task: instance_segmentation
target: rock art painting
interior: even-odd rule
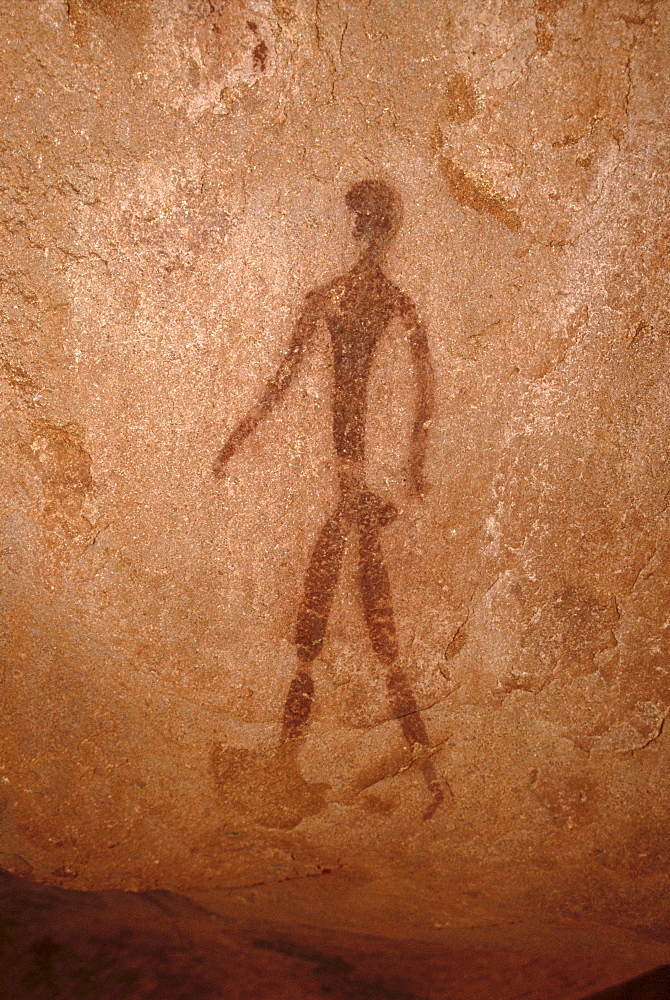
[[[270,752],[219,746],[212,752],[212,766],[224,798],[264,825],[288,828],[325,807],[324,785],[304,782],[298,767],[298,754],[307,733],[315,693],[311,667],[323,648],[345,548],[350,539],[356,539],[358,550],[357,582],[367,632],[373,651],[385,669],[388,694],[394,717],[398,719],[412,761],[420,767],[430,796],[423,818],[429,819],[445,798],[432,762],[430,741],[413,693],[399,662],[399,647],[394,618],[391,586],[381,544],[381,530],[398,516],[397,508],[370,490],[365,479],[365,438],[368,386],[375,349],[394,319],[407,329],[417,392],[408,470],[413,491],[423,497],[426,487],[423,470],[434,399],[432,369],[426,330],[411,299],[392,282],[384,272],[385,253],[401,225],[402,203],[396,191],[382,180],[370,179],[354,184],[346,193],[346,204],[354,216],[353,236],[362,248],[358,260],[349,271],[307,294],[291,343],[273,378],[268,382],[259,401],[237,425],[216,458],[213,469],[216,476],[224,476],[230,460],[286,392],[314,340],[320,323],[325,323],[330,335],[333,364],[333,436],[337,460],[338,490],[335,506],[320,530],[304,579],[303,595],[297,611],[294,638],[298,664],[285,701],[278,749]]]

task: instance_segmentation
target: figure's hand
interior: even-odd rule
[[[226,473],[226,466],[233,453],[234,449],[228,441],[217,455],[213,463],[212,468],[213,473],[216,478],[223,478]]]
[[[423,469],[423,461],[415,456],[411,456],[405,468],[405,481],[411,494],[425,500],[431,489],[431,484],[426,480]]]
[[[425,500],[432,487],[425,478],[422,472],[420,473],[413,473],[411,477],[411,484],[412,490],[420,499]]]

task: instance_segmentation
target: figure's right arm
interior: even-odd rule
[[[225,466],[241,445],[284,395],[306,353],[308,347],[315,334],[319,317],[322,315],[322,297],[319,292],[312,292],[307,297],[301,314],[296,324],[291,343],[274,376],[267,383],[259,400],[249,411],[232,432],[213,463],[213,474],[218,477],[225,475]]]

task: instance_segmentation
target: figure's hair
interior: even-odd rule
[[[391,186],[380,180],[368,179],[356,183],[348,191],[345,198],[347,206],[358,214],[371,217],[374,229],[378,235],[388,234],[394,236],[400,227],[402,218],[402,202],[400,196]]]

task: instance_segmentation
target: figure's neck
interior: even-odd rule
[[[381,270],[385,261],[385,254],[383,248],[372,245],[364,250],[360,255],[357,262],[354,266],[354,270],[361,271],[366,271]]]

